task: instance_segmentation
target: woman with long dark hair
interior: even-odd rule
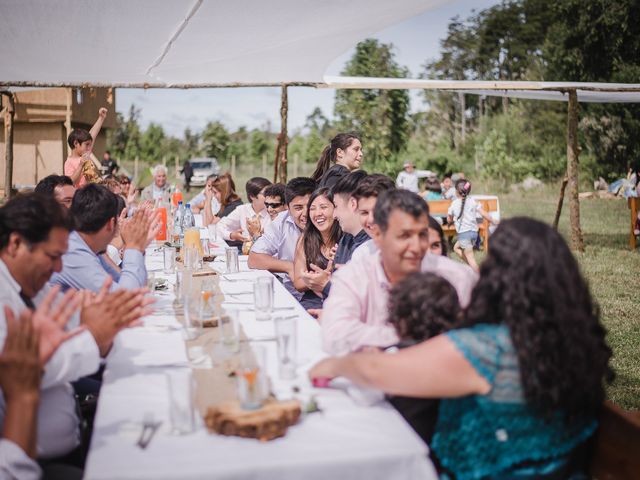
[[[341,178],[351,172],[361,167],[363,154],[362,145],[358,136],[354,133],[338,133],[323,150],[314,172],[311,178],[318,183],[319,187],[331,187]]]
[[[562,237],[547,225],[529,218],[515,218],[502,222],[492,238],[492,247],[481,268],[481,275],[463,321],[465,326],[394,354],[360,353],[321,361],[309,371],[311,377],[345,376],[357,383],[398,395],[441,399],[436,429],[431,447],[444,467],[458,479],[485,478],[569,478],[580,466],[575,464],[584,443],[596,429],[598,411],[605,396],[604,383],[614,379],[609,363],[612,353],[605,341],[605,331],[599,320],[599,313],[576,261]]]
[[[336,246],[342,235],[342,231],[338,223],[333,216],[334,207],[332,194],[330,188],[317,188],[310,197],[307,209],[307,223],[297,245],[294,259],[293,284],[298,291],[304,292],[301,303],[306,309],[313,309],[322,308],[324,297],[321,289],[316,291],[310,288],[309,279],[318,275],[330,274]]]

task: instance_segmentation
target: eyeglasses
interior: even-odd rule
[[[283,205],[283,202],[276,203],[272,203],[266,202],[264,203],[265,207],[269,208],[273,208],[274,209],[279,207]]]

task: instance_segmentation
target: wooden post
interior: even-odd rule
[[[163,168],[164,166],[166,170],[167,159],[165,154],[162,158],[162,162]]]
[[[231,174],[232,178],[236,179],[236,157],[237,156],[233,155],[231,157]]]
[[[4,127],[5,149],[5,174],[4,197],[5,199],[9,199],[13,193],[13,185],[12,181],[13,171],[13,124],[15,109],[13,93],[9,92],[1,92],[8,100],[7,106],[4,109]]]
[[[562,181],[556,212],[553,224],[553,229],[557,230],[561,214],[565,192],[566,187],[568,182],[568,173],[566,173]]]
[[[276,148],[276,152],[274,170],[274,182],[287,183],[287,147],[288,143],[287,128],[288,101],[287,84],[283,84],[281,91],[281,106],[280,110],[281,120],[281,130],[278,136],[278,142]]]
[[[461,122],[461,131],[460,129],[461,140],[464,144],[466,137],[466,119],[465,112],[466,110],[465,95],[461,90],[458,94],[460,108]]]
[[[267,173],[267,157],[266,153],[263,153],[262,158],[262,177],[266,177]]]
[[[139,158],[137,155],[134,160],[134,179],[137,183],[138,181],[138,166]]]
[[[299,175],[299,155],[297,152],[294,156],[294,162],[293,175],[294,177],[298,177]]]
[[[578,142],[578,111],[579,105],[575,88],[568,91],[569,96],[567,130],[567,170],[569,193],[570,223],[571,225],[571,248],[576,251],[584,252],[584,244],[581,230],[580,221],[579,188],[578,177],[578,159],[579,155]]]
[[[66,108],[65,123],[64,123],[67,139],[68,139],[70,135],[72,130],[71,119],[72,111],[73,93],[73,89],[69,88],[66,91],[67,95],[66,102]],[[63,156],[68,157],[70,152],[68,150],[68,144],[65,140],[64,144],[64,148],[67,154]],[[65,160],[63,157],[62,161],[61,171],[64,171],[64,164]]]
[[[180,177],[179,156],[175,156],[175,172],[176,180]]]

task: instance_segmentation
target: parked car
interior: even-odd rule
[[[220,167],[216,158],[211,158],[201,157],[199,158],[194,158],[189,161],[193,170],[193,176],[190,181],[191,186],[204,186],[206,183],[206,178],[210,175],[214,174],[218,175],[220,171]]]

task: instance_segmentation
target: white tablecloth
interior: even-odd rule
[[[179,322],[169,313],[173,293],[158,294],[157,313],[145,319],[145,326],[120,333],[108,358],[96,416],[92,441],[85,472],[87,479],[297,479],[436,479],[436,474],[427,456],[428,449],[394,409],[384,402],[362,407],[342,390],[313,389],[306,378],[306,372],[322,355],[318,325],[291,296],[279,282],[275,281],[275,315],[298,316],[298,375],[295,381],[281,381],[277,374],[276,345],[274,341],[260,341],[268,350],[267,370],[276,394],[281,398],[291,397],[294,384],[300,389],[302,398],[315,395],[322,412],[304,416],[297,425],[290,427],[285,437],[268,442],[209,434],[200,422],[196,433],[177,437],[169,433],[168,388],[164,372],[171,368],[183,368],[190,364]],[[272,337],[274,333],[273,321],[257,321],[253,311],[243,302],[252,302],[252,294],[228,297],[241,312],[240,320],[249,339]],[[253,279],[269,272],[248,270],[244,257],[240,258],[241,273],[225,276],[235,281],[220,280],[226,294],[251,290]],[[150,412],[164,424],[145,451],[135,445],[141,430],[142,417]],[[161,262],[161,253],[149,250],[146,263],[152,269]],[[215,261],[213,267],[224,272],[224,262]],[[168,276],[171,283],[176,277]]]

